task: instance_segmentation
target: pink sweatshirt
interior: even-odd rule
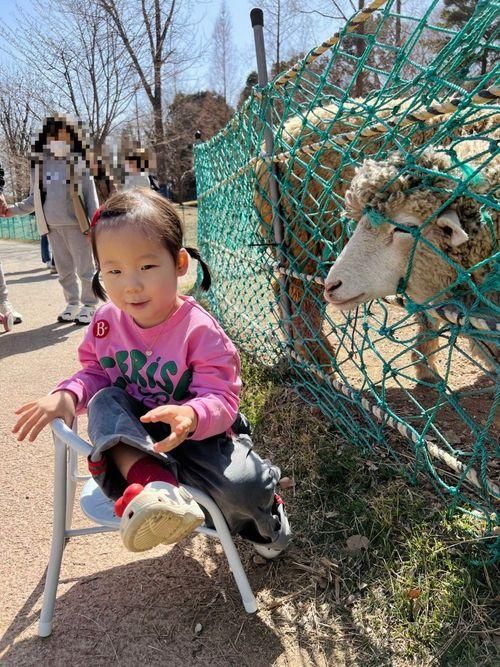
[[[149,329],[140,329],[129,315],[108,302],[97,310],[78,351],[82,369],[67,380],[60,382],[55,391],[63,389],[73,392],[77,398],[77,413],[84,412],[92,395],[106,386],[118,386],[143,403],[147,409],[166,404],[189,405],[198,416],[198,425],[191,439],[202,440],[228,430],[234,421],[238,410],[241,383],[239,357],[235,347],[215,319],[209,314],[191,297],[180,296],[184,304],[165,322]],[[145,353],[152,344],[152,354],[148,357]]]

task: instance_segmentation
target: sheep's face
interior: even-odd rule
[[[324,297],[338,310],[349,310],[361,303],[395,294],[401,278],[407,278],[406,291],[411,298],[418,302],[426,301],[453,281],[454,272],[446,260],[439,257],[433,248],[437,247],[445,252],[450,246],[459,245],[468,239],[454,211],[448,210],[435,220],[424,223],[428,216],[421,217],[407,201],[405,207],[391,213],[389,222],[373,225],[366,214],[362,216],[351,238],[335,262],[326,279]],[[423,239],[419,240],[413,231],[418,228]],[[411,271],[407,273],[410,258],[412,258]]]

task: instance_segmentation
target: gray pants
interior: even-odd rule
[[[1,262],[0,263],[0,303],[5,303],[8,299],[8,292],[5,278]]]
[[[173,472],[179,482],[190,485],[210,495],[221,510],[232,533],[237,533],[249,540],[262,543],[273,542],[279,537],[280,519],[273,513],[275,488],[280,478],[280,470],[268,460],[263,460],[255,453],[249,432],[249,426],[244,417],[239,416],[232,428],[233,435],[222,434],[202,441],[188,440],[167,454],[152,452],[154,443],[168,436],[171,428],[164,423],[142,424],[138,418],[149,410],[119,387],[104,388],[92,398],[88,406],[88,434],[94,448],[89,460],[102,463],[99,472],[95,463],[91,466],[94,477],[105,493],[114,500],[121,496],[127,484],[109,455],[109,450],[118,443],[127,444],[157,458],[162,464]]]
[[[82,234],[78,226],[64,226],[62,227],[51,227],[49,233],[49,239],[55,264],[59,277],[59,281],[63,289],[66,301],[69,305],[77,305],[81,302],[83,305],[94,306],[99,302],[92,290],[92,280],[95,270],[90,241],[88,237]],[[80,287],[79,280],[81,284],[81,294]]]

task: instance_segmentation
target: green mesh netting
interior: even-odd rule
[[[13,218],[0,218],[0,238],[5,239],[13,239],[34,241],[39,240],[39,236],[34,216],[20,216]]]
[[[478,1],[473,18],[458,32],[436,25],[434,0],[420,18],[395,13],[392,1],[376,0],[339,33],[263,89],[257,88],[221,133],[194,149],[198,195],[200,248],[215,277],[208,298],[211,308],[241,348],[271,367],[286,361],[305,400],[316,403],[333,425],[365,451],[375,450],[396,460],[413,481],[425,471],[452,507],[464,505],[486,520],[488,530],[497,521],[500,496],[498,347],[500,332],[499,213],[498,32],[499,1]],[[323,292],[328,269],[350,263],[351,280],[360,286],[363,303],[343,311],[326,304]],[[265,128],[272,128],[273,145],[265,145]],[[357,259],[352,261],[356,233],[365,241],[356,245]],[[391,273],[384,290],[377,275]],[[398,214],[410,210],[412,220]]]

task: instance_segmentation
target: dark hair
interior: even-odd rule
[[[47,139],[50,137],[56,138],[60,130],[66,130],[71,137],[71,152],[85,156],[88,146],[84,145],[75,127],[67,120],[57,117],[49,117],[45,119],[42,129],[32,147],[33,152],[38,153],[42,153],[47,143]]]
[[[211,284],[211,274],[208,266],[201,258],[199,251],[195,248],[183,246],[183,229],[181,220],[171,203],[161,195],[147,188],[135,188],[118,192],[110,196],[100,209],[99,217],[89,233],[97,269],[92,281],[92,287],[95,295],[105,302],[107,296],[99,277],[100,271],[100,266],[96,243],[96,235],[103,229],[116,229],[130,224],[144,232],[146,236],[159,239],[163,244],[176,262],[180,251],[184,247],[188,254],[199,262],[202,269],[203,277],[200,287],[205,291],[209,289]]]

